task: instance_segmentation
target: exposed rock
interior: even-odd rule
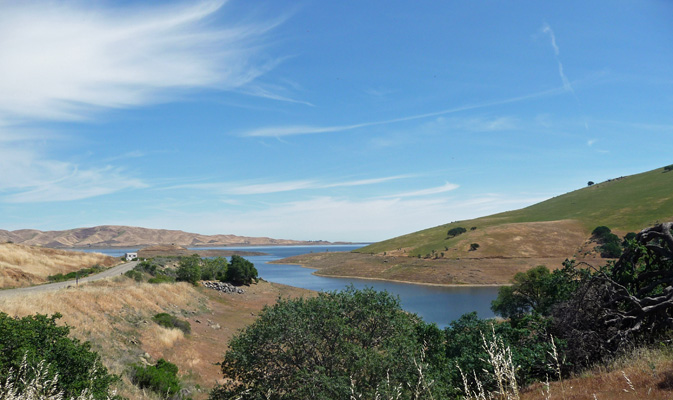
[[[223,293],[231,293],[242,294],[246,292],[242,289],[236,287],[231,284],[226,282],[210,281],[203,281],[202,283],[205,287],[216,290]]]

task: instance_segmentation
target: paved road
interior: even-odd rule
[[[75,280],[66,281],[35,286],[4,290],[0,290],[0,296],[7,296],[19,294],[34,293],[53,291],[65,288],[69,286],[76,286],[77,284]],[[134,268],[139,262],[135,261],[122,264],[106,270],[100,273],[79,279],[79,284],[90,282],[106,278],[120,275]]]

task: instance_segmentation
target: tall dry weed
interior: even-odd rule
[[[516,372],[517,368],[512,361],[512,353],[510,347],[505,345],[501,337],[496,334],[493,325],[491,325],[492,331],[489,339],[482,333],[482,346],[488,357],[487,359],[482,359],[483,362],[491,367],[491,371],[484,368],[483,372],[491,377],[497,386],[497,390],[492,392],[487,392],[484,387],[482,380],[478,378],[476,371],[472,371],[474,376],[473,385],[470,385],[467,377],[458,364],[457,366],[461,375],[463,383],[463,389],[466,399],[485,400],[494,399],[519,400],[520,396],[518,384],[516,380]]]
[[[63,392],[58,390],[58,377],[57,373],[53,378],[49,378],[49,364],[43,360],[36,366],[28,365],[25,355],[18,371],[10,370],[5,380],[0,382],[0,399],[5,400],[66,400]],[[93,400],[93,396],[88,389],[84,389],[77,397],[71,397],[67,400]],[[115,393],[109,393],[107,398],[114,397]]]

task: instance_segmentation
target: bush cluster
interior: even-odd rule
[[[51,282],[61,282],[81,278],[103,271],[105,268],[97,264],[89,268],[85,268],[65,274],[57,274],[48,276],[47,279]]]
[[[136,281],[141,282],[147,279],[147,282],[154,283],[175,282],[176,278],[175,279],[176,274],[175,271],[169,268],[164,268],[162,264],[155,259],[140,261],[134,268],[134,269],[125,273],[126,276]],[[146,276],[150,276],[149,280]]]
[[[597,226],[592,232],[593,238],[601,245],[597,248],[600,250],[601,257],[606,258],[617,258],[621,255],[623,250],[622,246],[622,242],[617,235],[613,234],[608,226]]]
[[[233,338],[221,366],[225,378],[231,379],[229,384],[215,388],[211,394],[211,400],[239,397],[250,399],[282,398],[293,399],[315,398],[320,399],[352,398],[351,394],[356,393],[363,398],[379,398],[382,388],[394,388],[398,391],[394,398],[412,399],[420,388],[427,392],[428,398],[454,398],[461,394],[462,380],[456,364],[470,372],[490,368],[481,361],[487,358],[482,336],[494,331],[513,349],[513,360],[521,366],[517,373],[521,382],[544,377],[548,372],[548,353],[551,349],[544,321],[532,317],[513,325],[508,322],[496,324],[492,321],[479,319],[474,313],[463,316],[443,330],[401,309],[399,300],[386,292],[377,292],[372,289],[356,290],[352,287],[340,292],[322,293],[311,299],[283,299],[273,306],[264,309],[257,321]],[[493,388],[494,382],[485,382]]]
[[[232,283],[236,285],[248,285],[258,280],[258,273],[253,263],[238,255],[233,255],[229,263],[226,258],[221,257],[209,258],[202,258],[196,254],[179,257],[179,262],[176,269],[164,268],[161,264],[161,260],[157,261],[156,259],[144,261],[137,264],[134,270],[126,272],[126,276],[137,281],[143,281],[147,275],[151,276],[148,283],[159,283],[179,281],[189,282],[195,285],[201,280],[216,280]]]
[[[177,378],[178,368],[176,365],[161,358],[155,365],[141,366],[136,364],[132,368],[132,381],[141,388],[146,388],[164,396],[167,398],[179,392],[181,388],[179,379]]]
[[[197,254],[187,257],[182,257],[176,272],[178,281],[185,281],[196,285],[199,280],[214,280],[227,281],[227,271],[232,267],[225,258],[219,257],[202,259]],[[232,256],[232,265],[235,258],[240,256]]]
[[[179,329],[186,334],[191,333],[191,326],[189,322],[185,320],[180,319],[167,313],[160,313],[153,316],[152,320],[159,325],[170,329],[175,328]]]

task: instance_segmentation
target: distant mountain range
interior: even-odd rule
[[[299,245],[330,244],[330,242],[322,241],[304,241],[281,239],[276,239],[265,237],[250,237],[231,235],[204,235],[176,230],[150,229],[138,227],[105,225],[100,226],[59,231],[44,231],[29,229],[10,231],[0,229],[0,242],[6,242],[55,248],[77,248],[138,247],[165,244],[172,244],[187,247],[210,246],[245,246],[268,245]]]

